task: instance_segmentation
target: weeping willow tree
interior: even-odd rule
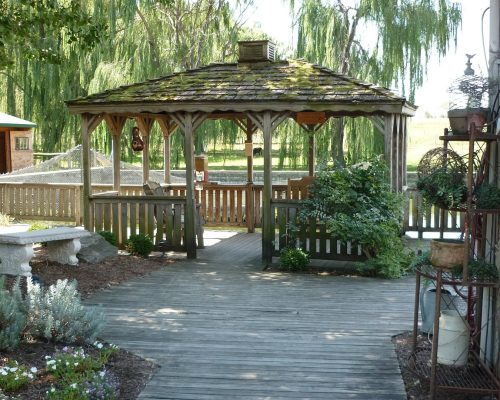
[[[99,45],[91,51],[77,41],[64,40],[65,32],[45,38],[44,45],[58,56],[57,60],[40,57],[27,57],[22,46],[13,51],[8,69],[0,75],[0,107],[10,113],[20,115],[37,123],[35,135],[35,149],[43,152],[64,151],[80,142],[80,130],[78,118],[70,116],[64,104],[65,100],[156,77],[181,70],[195,68],[214,61],[230,61],[235,59],[238,38],[249,38],[255,33],[242,28],[245,13],[252,4],[252,0],[78,0],[79,10],[93,21],[106,21],[106,34],[99,37]],[[199,138],[200,142],[234,143],[238,131],[234,128],[228,128],[222,123],[209,123],[201,131]],[[106,126],[102,123],[93,135],[93,146],[97,149],[109,153],[111,149],[111,138]],[[151,136],[152,166],[160,166],[163,139],[156,124]],[[129,136],[132,122],[128,123],[122,136],[123,158],[130,161],[134,159]],[[178,166],[182,158],[182,141],[175,134],[172,139],[173,163]],[[50,4],[68,4],[68,0],[51,0]],[[32,9],[32,13],[44,14],[42,9]]]
[[[396,87],[413,103],[416,89],[423,84],[429,59],[432,55],[443,56],[457,36],[457,31],[461,21],[461,8],[448,0],[303,0],[297,12],[297,56],[328,67],[343,74],[388,87]],[[376,130],[369,121],[360,118],[353,120],[346,118],[330,122],[326,128],[332,134],[330,143],[332,156],[337,161],[344,161],[344,131],[348,148],[347,159],[352,162],[364,159],[383,149],[381,133]],[[295,6],[295,0],[289,0],[292,12]]]

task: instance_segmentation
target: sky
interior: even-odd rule
[[[448,89],[453,81],[463,75],[466,59],[465,54],[477,54],[472,60],[476,74],[487,76],[487,70],[483,47],[481,29],[482,15],[485,9],[489,7],[489,0],[462,0],[457,2],[461,3],[463,13],[461,29],[458,34],[457,47],[453,44],[445,57],[440,59],[436,56],[432,57],[428,67],[428,73],[423,87],[417,91],[416,102],[419,107],[418,115],[431,115],[435,116],[445,115],[448,108]],[[292,46],[295,39],[287,1],[279,0],[254,0],[254,11],[247,14],[247,25],[252,27],[256,24],[265,32],[278,41],[278,45]],[[484,19],[484,30],[485,48],[488,52],[489,28],[489,12],[486,12]]]

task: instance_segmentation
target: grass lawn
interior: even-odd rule
[[[449,124],[447,118],[410,118],[408,128],[409,133],[407,162],[409,171],[414,171],[423,155],[429,150],[433,148],[442,146],[442,142],[438,138],[444,134],[444,130]],[[234,145],[232,149],[226,149],[225,151],[221,148],[214,149],[210,147],[207,152],[209,163],[209,169],[214,170],[246,170],[247,166],[247,162],[244,153],[244,143]],[[307,165],[298,166],[297,168],[289,168],[287,159],[283,168],[278,168],[279,164],[279,144],[274,142],[272,155],[273,169],[290,170],[307,170]],[[161,169],[163,164],[162,155],[153,155],[151,160],[152,164],[152,168]],[[452,143],[454,150],[461,154],[466,154],[468,143]],[[264,159],[261,155],[254,157],[254,170],[263,170]],[[134,162],[141,166],[141,159],[139,154]],[[262,143],[257,140],[253,147],[262,147]],[[182,159],[178,169],[183,169],[186,167]],[[172,155],[172,163],[175,163],[174,155]]]

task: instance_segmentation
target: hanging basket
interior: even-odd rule
[[[430,241],[430,258],[431,264],[435,267],[450,270],[458,266],[463,266],[466,254],[464,241],[447,239],[436,239]]]

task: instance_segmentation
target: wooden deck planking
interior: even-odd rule
[[[198,252],[199,258],[193,261],[182,260],[148,276],[99,293],[91,299],[92,303],[101,305],[108,316],[108,324],[103,335],[105,339],[158,363],[162,366],[140,396],[145,399],[384,399],[406,399],[405,393],[391,339],[392,335],[411,328],[414,283],[412,278],[390,281],[353,277],[341,277],[270,273],[262,272],[260,264],[260,235],[240,233]]]

